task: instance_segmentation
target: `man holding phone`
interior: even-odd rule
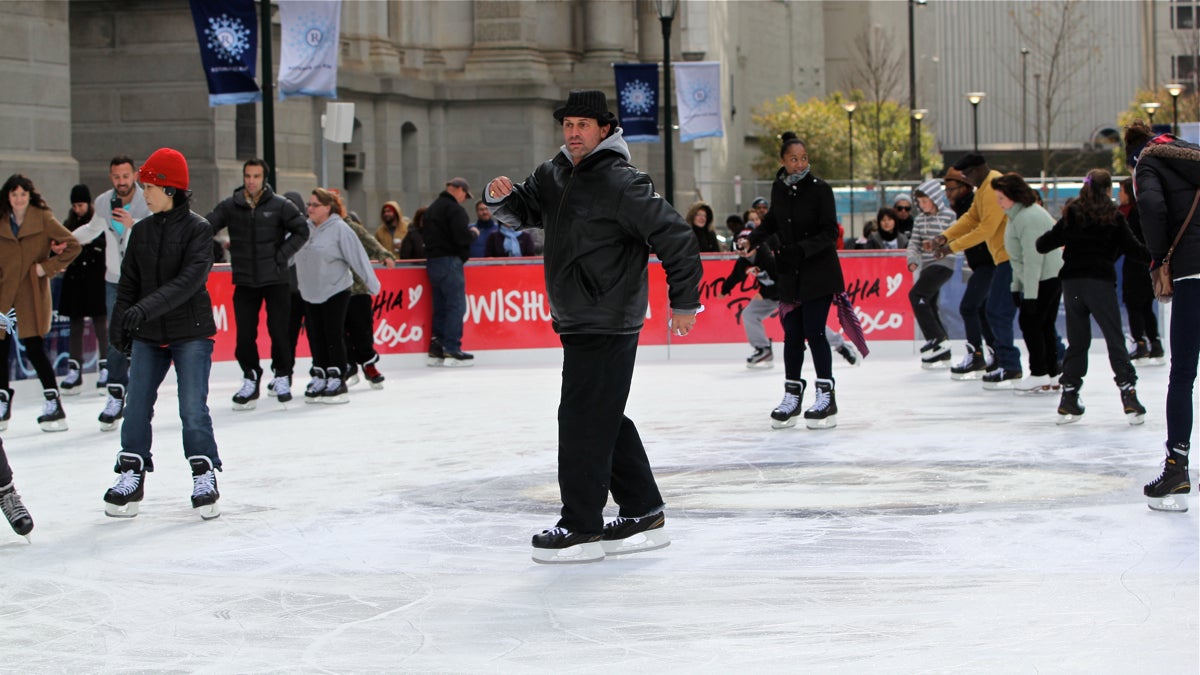
[[[151,215],[142,190],[135,182],[135,163],[129,156],[119,155],[111,159],[109,177],[113,188],[99,195],[94,202],[94,216],[90,222],[73,232],[82,245],[91,242],[103,234],[105,238],[105,271],[106,303],[110,327],[112,322],[122,262],[133,223]],[[108,399],[99,419],[103,431],[115,429],[118,420],[123,417],[125,389],[128,382],[128,361],[126,355],[111,345],[102,346],[97,387],[107,388]],[[102,352],[106,348],[108,357]]]

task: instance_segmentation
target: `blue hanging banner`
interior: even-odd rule
[[[258,33],[258,27],[254,0],[189,0],[208,86],[210,106],[261,102],[261,92],[255,79]]]
[[[623,131],[623,137],[627,143],[660,142],[659,121],[659,80],[657,64],[631,64],[613,64],[616,86],[619,123]]]

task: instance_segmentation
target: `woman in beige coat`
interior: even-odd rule
[[[0,322],[6,330],[0,331],[0,430],[6,429],[11,415],[12,390],[9,386],[9,337],[15,333],[26,355],[33,364],[44,390],[45,404],[38,421],[43,431],[63,431],[67,429],[65,414],[60,403],[55,374],[42,340],[51,327],[52,303],[49,279],[64,269],[79,254],[81,247],[71,232],[57,221],[29,178],[15,173],[0,187],[0,313],[6,317]]]

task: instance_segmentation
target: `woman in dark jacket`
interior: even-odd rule
[[[399,258],[403,260],[412,259],[424,259],[426,255],[422,232],[426,207],[419,207],[414,214],[399,250]]]
[[[1136,343],[1135,351],[1131,355],[1132,361],[1156,365],[1165,365],[1165,357],[1154,307],[1155,299],[1147,259],[1126,255],[1122,267],[1122,299],[1125,305],[1131,334]],[[1118,210],[1125,218],[1134,237],[1144,245],[1145,241],[1141,229],[1139,213],[1131,179],[1125,179],[1120,182]]]
[[[1126,349],[1115,289],[1115,262],[1122,255],[1146,261],[1146,250],[1134,237],[1123,217],[1111,200],[1111,175],[1107,170],[1096,169],[1089,172],[1078,198],[1068,202],[1064,216],[1035,242],[1038,253],[1046,253],[1063,246],[1063,264],[1058,274],[1065,302],[1068,344],[1060,378],[1062,392],[1058,412],[1060,425],[1078,420],[1085,411],[1078,394],[1087,371],[1092,319],[1096,321],[1105,339],[1109,358],[1129,424],[1143,424],[1145,409],[1137,399],[1135,388],[1137,376]]]
[[[68,373],[60,384],[62,395],[80,394],[82,381],[84,319],[90,317],[97,342],[99,359],[97,389],[104,393],[107,385],[107,376],[104,357],[108,346],[107,311],[105,297],[105,237],[99,237],[90,243],[84,244],[80,253],[63,274],[58,310],[58,315],[70,318]],[[86,185],[80,184],[71,189],[71,210],[63,224],[69,230],[73,231],[91,221],[94,211],[90,190]]]
[[[703,202],[696,202],[688,209],[685,218],[697,240],[701,253],[720,252],[720,245],[716,234],[713,211],[709,205]]]
[[[158,390],[171,366],[175,368],[184,454],[191,468],[193,479],[192,506],[204,520],[219,516],[215,471],[222,469],[207,401],[215,324],[206,282],[213,263],[212,227],[204,218],[191,211],[187,162],[179,151],[163,147],[151,154],[137,174],[152,215],[134,225],[123,260],[111,331],[113,346],[131,355],[127,401],[121,433],[121,447],[114,470],[120,476],[104,496],[106,514],[115,517],[134,517],[143,498],[145,473],[153,470],[151,421]]]
[[[782,163],[773,185],[770,209],[759,227],[752,231],[746,242],[751,249],[767,242],[774,234],[781,321],[784,329],[785,395],[781,403],[771,414],[773,428],[792,427],[798,415],[806,383],[801,377],[806,342],[811,351],[816,375],[814,404],[804,414],[806,424],[810,429],[835,427],[837,409],[834,394],[831,348],[825,334],[825,328],[834,294],[844,292],[845,286],[836,246],[839,235],[833,191],[828,184],[811,174],[806,144],[790,131],[783,134],[780,155]]]

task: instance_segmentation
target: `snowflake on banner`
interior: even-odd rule
[[[702,81],[696,81],[692,83],[691,88],[683,102],[693,109],[697,109],[706,107],[710,105],[713,99],[713,92],[708,82]]]
[[[299,16],[294,23],[288,36],[289,46],[299,52],[309,52],[317,50],[325,40],[328,33],[331,28],[325,18],[314,15]]]
[[[655,108],[654,92],[646,83],[640,80],[632,80],[627,82],[620,94],[623,107],[630,113],[641,115],[649,114]]]
[[[223,14],[218,18],[209,18],[209,27],[204,31],[207,38],[207,46],[221,60],[232,63],[239,62],[242,56],[250,47],[250,30],[246,28],[240,19],[230,18],[227,14]]]

